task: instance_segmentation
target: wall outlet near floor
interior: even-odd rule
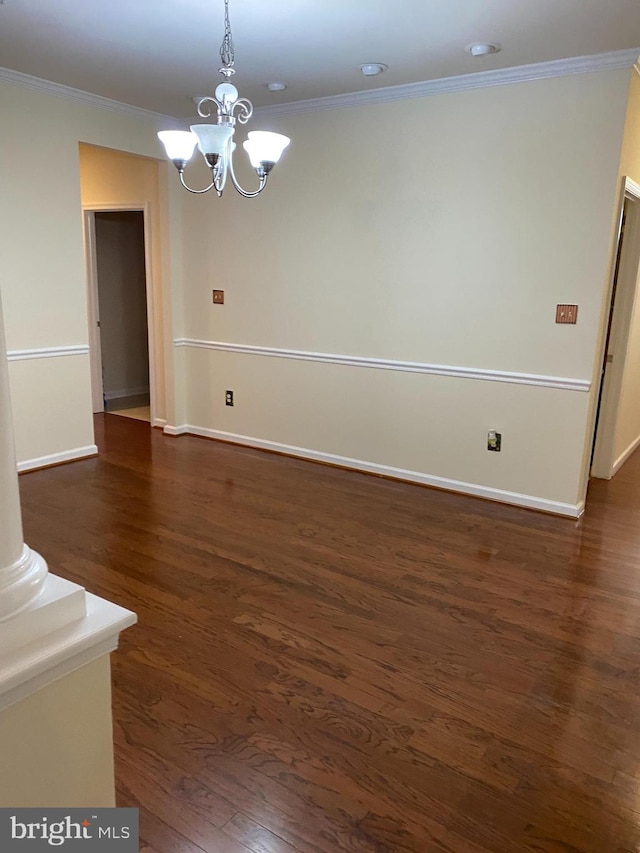
[[[233,390],[226,390],[225,393],[225,404],[228,406],[234,406],[234,394]]]
[[[495,452],[501,452],[501,442],[502,434],[493,430],[489,430],[487,438],[487,450]]]

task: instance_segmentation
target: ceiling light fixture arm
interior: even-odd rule
[[[246,191],[239,183],[236,177],[233,165],[233,160],[231,156],[229,158],[229,172],[233,186],[244,198],[254,198],[265,188],[267,181],[268,171],[263,169],[257,171],[260,181],[259,188],[254,191]]]
[[[179,168],[179,175],[180,181],[183,187],[193,194],[203,194],[210,191],[211,189],[216,188],[220,196],[221,193],[216,186],[215,176],[215,172],[216,171],[212,170],[212,181],[206,188],[202,189],[193,189],[187,185],[184,179],[184,169],[180,170]]]
[[[203,118],[212,118],[213,112],[211,105],[215,105],[218,124],[227,124],[234,127],[236,120],[242,124],[246,124],[250,119],[253,113],[253,104],[248,99],[238,97],[238,89],[227,80],[216,88],[215,96],[209,96],[199,99],[197,103],[197,113]],[[234,115],[237,109],[238,114]]]

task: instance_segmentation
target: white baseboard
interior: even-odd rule
[[[163,428],[163,432],[168,435],[174,436],[178,436],[189,433],[194,434],[199,434],[194,432],[193,432],[192,428],[187,425],[174,426],[165,424]]]
[[[625,450],[615,461],[612,468],[611,477],[613,477],[627,460],[640,445],[640,434]]]
[[[160,428],[164,429],[166,425],[166,420],[161,418],[154,418],[152,421],[152,427]]]
[[[128,389],[120,389],[103,393],[106,401],[122,398],[145,395],[151,393],[148,385],[147,387]]]
[[[189,434],[277,452],[315,461],[323,462],[355,470],[376,474],[394,479],[411,482],[500,502],[542,511],[572,518],[579,518],[584,511],[584,500],[575,505],[480,485],[365,461],[281,443],[233,433],[184,424],[177,426],[165,426],[164,433],[175,436]]]
[[[49,467],[55,465],[98,455],[98,449],[96,444],[74,449],[36,458],[25,460],[18,463],[17,468],[19,472],[23,472],[39,468]]]

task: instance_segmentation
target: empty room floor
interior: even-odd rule
[[[142,850],[148,853],[403,853],[560,853],[631,853],[640,847],[640,454],[634,455],[612,482],[593,481],[585,516],[578,522],[187,436],[173,439],[132,419],[96,416],[100,457],[20,476],[26,542],[46,556],[52,571],[138,612],[139,624],[123,633],[120,648],[113,656],[115,748],[118,805],[140,807]]]
[[[120,397],[107,401],[105,412],[107,413],[135,419],[150,422],[150,398],[148,393],[125,397]]]
[[[126,409],[121,409],[109,412],[108,414],[121,416],[143,421],[150,422],[150,406],[146,406],[134,407]]]

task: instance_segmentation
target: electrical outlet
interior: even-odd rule
[[[234,406],[234,394],[233,390],[226,390],[225,395],[225,404],[228,406]]]
[[[214,304],[224,304],[224,290],[213,290],[212,295],[213,293],[213,300],[212,300]]]
[[[487,438],[487,450],[495,452],[501,452],[501,442],[502,434],[493,430],[489,430]]]

